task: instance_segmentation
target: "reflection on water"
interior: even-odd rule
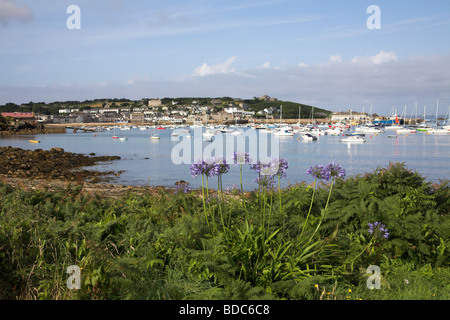
[[[289,160],[289,168],[287,172],[287,179],[283,179],[283,186],[302,181],[311,182],[305,173],[308,168],[317,164],[326,164],[333,161],[345,168],[348,175],[360,174],[371,171],[378,167],[386,167],[390,162],[404,162],[408,168],[417,170],[429,180],[434,181],[444,178],[450,179],[450,168],[448,164],[450,157],[450,135],[442,136],[417,133],[408,135],[400,135],[396,138],[388,138],[386,134],[381,134],[365,137],[367,142],[354,144],[339,142],[340,136],[320,136],[317,141],[303,141],[297,139],[298,135],[280,138],[279,147],[280,155]],[[86,154],[93,153],[97,155],[121,155],[122,160],[96,166],[97,170],[125,170],[123,174],[115,179],[117,183],[132,185],[156,185],[173,186],[176,181],[185,180],[195,187],[201,186],[201,177],[194,178],[190,176],[189,164],[174,165],[171,157],[172,149],[186,137],[171,139],[172,130],[159,130],[160,140],[149,139],[152,134],[152,130],[131,129],[133,130],[117,132],[109,131],[93,133],[75,133],[21,136],[0,136],[0,146],[12,146],[27,149],[49,149],[53,147],[61,147],[67,151]],[[223,176],[224,187],[231,187],[235,184],[239,184],[239,168],[232,165],[230,172]],[[245,189],[252,191],[255,187],[256,174],[245,165],[243,175]],[[120,141],[111,137],[115,134],[128,137],[128,141]],[[203,142],[199,147],[213,149],[213,143]],[[210,186],[217,187],[217,180],[210,181]],[[35,145],[27,140],[40,140]]]

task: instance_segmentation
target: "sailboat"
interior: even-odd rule
[[[354,136],[346,136],[346,137],[341,139],[340,141],[346,143],[365,143],[366,141],[362,136],[356,135]]]
[[[274,135],[279,136],[293,136],[294,134],[291,128],[287,126],[283,126],[282,128],[282,122],[281,124],[282,118],[282,104],[280,107],[280,128],[276,131],[275,131]]]
[[[118,126],[114,126],[113,129],[113,133],[114,131],[112,138],[115,139],[119,139],[119,136],[116,135],[116,127]]]
[[[160,138],[159,134],[155,134],[155,124],[152,129],[152,134],[149,139],[155,140],[159,140]]]
[[[113,127],[113,134],[112,138],[114,139],[118,139],[119,138],[116,134],[116,132],[117,124],[115,124]],[[115,121],[115,114],[114,117],[114,123],[116,123]]]
[[[439,127],[438,124],[438,110],[439,100],[437,100],[436,115],[436,127],[432,129],[429,129],[427,133],[429,134],[438,135],[450,135],[450,128],[447,124],[445,127]],[[450,109],[449,110],[450,112]]]

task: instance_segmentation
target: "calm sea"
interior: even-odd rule
[[[280,139],[279,149],[281,156],[288,159],[289,163],[287,178],[282,181],[282,187],[302,181],[311,182],[310,177],[305,173],[308,168],[320,164],[325,165],[332,161],[340,164],[346,171],[349,176],[373,171],[376,167],[386,167],[391,162],[404,162],[407,168],[416,170],[429,181],[437,182],[441,179],[450,179],[450,135],[428,135],[422,132],[399,136],[395,138],[389,138],[387,133],[375,135],[366,134],[365,138],[367,142],[362,144],[349,144],[338,141],[343,137],[324,135],[310,142],[299,140],[297,134],[292,137],[284,137]],[[82,132],[74,133],[69,129],[66,134],[56,134],[25,136],[0,136],[0,146],[11,146],[26,149],[49,149],[53,147],[60,147],[75,153],[103,155],[119,155],[121,160],[92,167],[98,170],[123,170],[123,173],[111,182],[128,185],[141,185],[173,187],[176,181],[183,180],[189,182],[192,188],[201,187],[201,177],[193,178],[190,174],[190,164],[173,164],[171,152],[184,138],[174,139],[171,135],[172,129],[158,130],[161,140],[151,140],[152,129],[142,130],[134,128],[130,130],[123,130],[96,132]],[[230,172],[223,176],[223,188],[230,188],[234,185],[239,186],[239,167],[232,165]],[[243,184],[245,190],[254,190],[256,186],[255,180],[256,175],[248,166],[244,166],[243,175]],[[128,141],[119,141],[111,138],[114,134],[127,137]],[[218,181],[214,178],[209,181],[209,186],[215,188]],[[41,140],[39,144],[28,143],[30,139]],[[210,142],[203,142],[202,147],[206,149]],[[249,128],[244,128],[244,130],[256,130]]]

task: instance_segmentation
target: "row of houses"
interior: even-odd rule
[[[90,108],[82,110],[75,108],[61,108],[58,115],[48,116],[39,116],[39,120],[44,122],[63,123],[91,123],[124,122],[137,123],[160,122],[169,122],[177,124],[200,121],[204,123],[213,122],[223,122],[233,120],[248,120],[254,116],[255,112],[246,110],[241,106],[231,104],[225,107],[219,112],[214,112],[214,103],[210,106],[189,105],[175,107],[178,103],[172,103],[172,107],[166,106],[161,104],[160,100],[152,100],[148,102],[148,106],[142,106],[132,108],[112,107],[106,104],[103,108]]]

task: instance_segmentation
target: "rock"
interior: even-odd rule
[[[51,152],[64,152],[64,149],[59,147],[53,147],[55,148],[51,148],[50,151]]]

